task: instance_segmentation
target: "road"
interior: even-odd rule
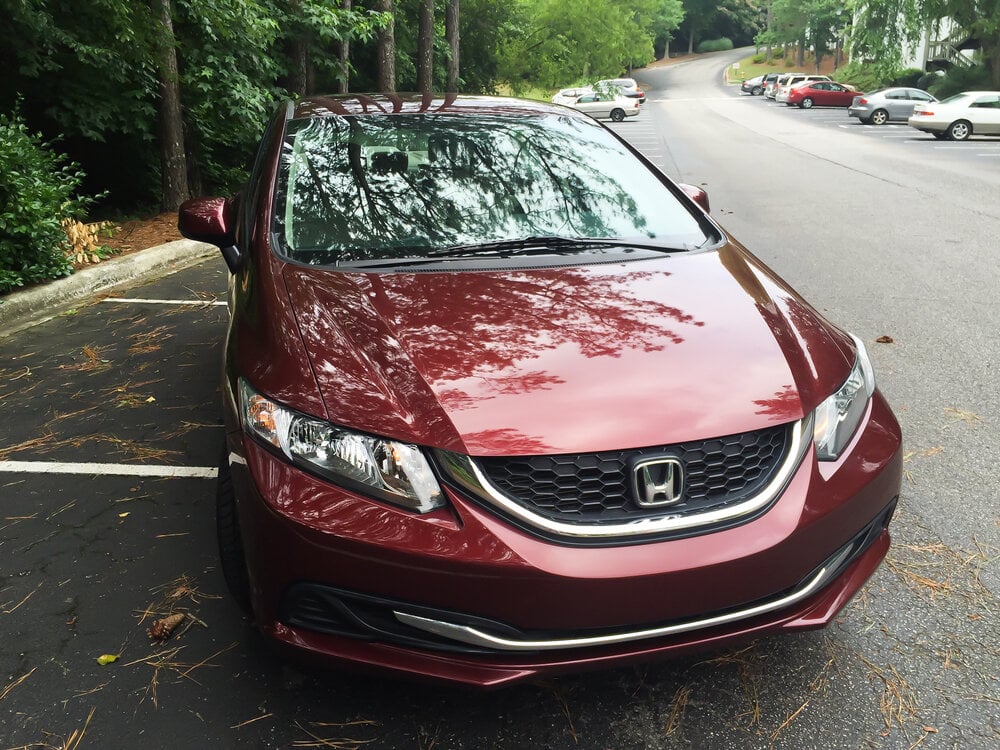
[[[784,111],[721,86],[725,55],[636,74],[652,91],[639,119],[614,126],[670,175],[708,188],[716,218],[832,318],[868,341],[891,335],[893,344],[871,344],[880,382],[904,423],[909,459],[890,557],[861,594],[826,631],[766,639],[737,650],[481,693],[308,668],[273,655],[225,594],[214,551],[212,472],[221,439],[217,378],[226,276],[221,259],[127,289],[0,341],[0,463],[0,479],[0,748],[141,748],[196,747],[229,748],[354,747],[459,750],[542,748],[733,748],[994,748],[1000,740],[997,475],[992,456],[998,443],[996,257],[1000,223],[997,168],[965,153],[926,156],[920,147],[825,123],[825,112]],[[165,644],[151,643],[145,631],[169,610],[185,611],[187,619]],[[97,664],[102,654],[119,655],[115,664]],[[140,477],[137,465],[164,474]]]

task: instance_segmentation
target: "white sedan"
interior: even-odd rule
[[[583,95],[589,93],[593,90],[591,86],[583,86],[581,87],[569,88],[563,89],[556,93],[551,99],[552,103],[567,105],[573,105],[578,98]]]
[[[617,123],[626,119],[626,117],[639,115],[639,99],[629,98],[617,93],[592,91],[579,97],[569,105],[595,118],[609,118]]]
[[[966,140],[972,135],[1000,135],[1000,91],[971,91],[961,93],[935,103],[918,104],[908,121],[909,125],[921,131],[933,134],[937,139]]]

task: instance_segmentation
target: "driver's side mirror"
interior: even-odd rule
[[[678,187],[707,213],[710,213],[710,204],[707,192],[703,189],[696,186],[684,183],[678,183]]]
[[[245,254],[237,248],[235,235],[237,210],[235,200],[216,197],[190,199],[184,202],[179,209],[178,220],[178,229],[183,236],[191,240],[213,244],[219,247],[227,266],[232,273],[238,272],[245,262]]]

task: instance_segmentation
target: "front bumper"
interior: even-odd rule
[[[538,675],[616,665],[724,645],[774,632],[822,627],[848,602],[884,557],[890,540],[886,528],[900,485],[899,427],[879,394],[851,450],[836,464],[818,464],[810,451],[771,510],[744,525],[713,533],[628,546],[569,546],[546,541],[511,526],[449,488],[450,508],[419,517],[346,492],[293,468],[236,432],[229,436],[256,617],[263,631],[282,645],[317,659],[483,686],[501,684]]]

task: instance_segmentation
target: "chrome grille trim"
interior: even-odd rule
[[[472,626],[452,623],[393,610],[393,615],[401,623],[437,636],[474,646],[509,652],[562,650],[616,645],[641,640],[674,635],[731,623],[783,609],[804,600],[824,586],[838,571],[854,550],[853,545],[848,545],[837,556],[830,560],[814,575],[788,595],[753,606],[722,614],[660,627],[597,636],[543,640],[517,640],[494,635]]]
[[[527,525],[551,535],[584,540],[594,540],[657,535],[684,531],[731,522],[759,511],[774,501],[801,462],[812,442],[813,427],[811,414],[792,424],[789,449],[785,459],[768,484],[756,495],[742,502],[714,510],[683,515],[664,509],[664,514],[618,523],[594,524],[561,522],[538,514],[507,496],[494,486],[476,464],[475,460],[463,455],[440,450],[435,453],[449,476],[475,496],[491,503],[510,516]]]

